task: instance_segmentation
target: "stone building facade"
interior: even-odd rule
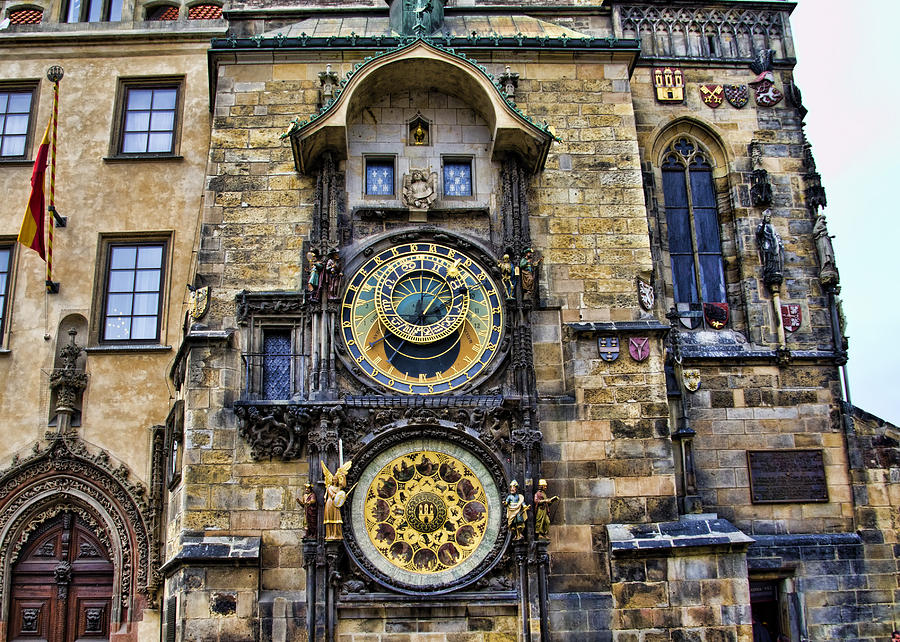
[[[623,642],[751,640],[765,628],[772,640],[884,640],[898,624],[898,429],[847,403],[839,277],[823,212],[826,197],[802,128],[806,109],[791,74],[796,61],[786,2],[507,3],[419,1],[262,3],[97,5],[43,6],[40,24],[22,23],[39,9],[8,0],[1,10],[15,24],[0,35],[1,93],[32,95],[27,149],[0,165],[8,194],[22,192],[50,103],[43,69],[62,63],[58,203],[71,224],[55,232],[59,293],[45,294],[40,259],[13,243],[21,212],[13,198],[0,210],[11,256],[3,309],[3,415],[10,427],[0,484],[1,634],[12,640],[92,635],[98,639],[403,641],[612,640]]]

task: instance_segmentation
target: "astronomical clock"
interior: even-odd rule
[[[366,259],[350,278],[340,312],[341,332],[349,357],[370,380],[388,391],[404,394],[429,395],[457,391],[482,378],[497,353],[504,330],[503,300],[499,288],[484,267],[467,255],[448,246],[434,243],[412,242],[389,247]]]
[[[455,248],[448,234],[441,243],[422,235],[418,240],[390,241],[365,250],[350,267],[337,317],[345,364],[360,382],[400,406],[441,408],[430,414],[405,412],[355,456],[350,479],[355,486],[345,510],[345,539],[350,556],[377,582],[402,593],[443,593],[476,581],[495,563],[507,538],[501,491],[506,476],[496,454],[450,419],[452,406],[459,405],[455,419],[472,416],[464,405],[476,396],[470,394],[503,363],[507,319],[505,294],[484,254]]]

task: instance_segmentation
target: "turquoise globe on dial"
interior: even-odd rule
[[[368,377],[391,391],[410,394],[439,394],[461,388],[484,372],[496,354],[503,333],[504,321],[500,290],[485,269],[470,257],[450,247],[432,243],[407,243],[386,249],[369,258],[350,279],[341,307],[341,330],[350,357]]]

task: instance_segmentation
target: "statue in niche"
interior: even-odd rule
[[[527,248],[519,262],[519,271],[521,279],[523,298],[528,299],[534,299],[535,293],[537,271],[544,258],[535,258],[535,254],[533,248]]]
[[[341,259],[337,248],[331,247],[328,252],[324,267],[324,288],[326,291],[328,300],[332,301],[340,299],[340,289],[343,276]]]
[[[501,280],[505,290],[506,300],[515,300],[515,289],[518,281],[519,269],[514,263],[507,252],[505,253],[497,265],[501,273]]]
[[[323,275],[325,265],[322,261],[318,250],[310,250],[306,255],[308,266],[307,296],[310,301],[319,302],[322,287]]]
[[[348,493],[344,490],[347,480],[347,474],[353,462],[348,461],[342,465],[332,474],[328,469],[324,462],[320,460],[326,486],[324,516],[323,522],[325,529],[325,541],[335,541],[343,539],[342,525],[343,525],[340,509],[346,501]]]
[[[518,490],[518,484],[515,479],[510,483],[509,492],[505,499],[507,525],[512,534],[512,540],[517,541],[522,540],[524,536],[524,530],[527,518],[527,512],[531,506],[526,505],[524,497]]]
[[[406,206],[413,209],[428,209],[437,197],[437,172],[430,172],[426,169],[411,169],[409,173],[404,175],[401,198],[402,203]]]
[[[831,237],[828,232],[826,219],[824,215],[819,215],[816,219],[813,229],[813,235],[815,240],[820,266],[819,276],[822,283],[829,287],[836,285],[839,279]]]
[[[549,533],[550,523],[549,510],[552,503],[559,500],[559,496],[548,497],[547,492],[547,483],[545,479],[540,479],[538,485],[538,489],[534,496],[535,516],[535,538],[541,540],[549,540]]]
[[[780,238],[771,222],[771,210],[765,210],[763,219],[757,229],[756,235],[757,241],[763,260],[763,281],[770,288],[780,286],[783,281],[784,247]]]
[[[296,498],[297,503],[304,507],[305,515],[305,531],[304,538],[313,539],[317,537],[318,507],[315,493],[312,484],[306,482],[302,496]]]

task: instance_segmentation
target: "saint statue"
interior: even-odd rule
[[[326,291],[328,300],[334,301],[340,299],[340,290],[342,277],[343,277],[341,261],[337,248],[331,248],[328,252],[327,259],[324,266],[324,288]]]
[[[756,236],[758,245],[762,256],[763,270],[763,281],[770,288],[778,288],[783,282],[784,246],[772,223],[770,210],[765,210],[762,221],[757,229]]]
[[[315,302],[319,302],[323,278],[322,278],[325,265],[322,261],[318,250],[310,250],[306,255],[308,267],[307,295],[309,300]]]
[[[325,503],[323,524],[325,528],[325,541],[343,540],[342,524],[343,525],[340,509],[344,504],[347,498],[347,493],[344,489],[347,481],[347,474],[353,462],[348,461],[337,469],[334,474],[330,472],[324,462],[320,460],[326,488],[325,493]]]
[[[835,257],[831,237],[828,232],[825,216],[820,214],[815,221],[813,229],[813,235],[815,240],[820,266],[820,280],[827,288],[836,285],[839,280],[839,276],[836,266]]]
[[[534,496],[535,516],[535,538],[541,540],[548,540],[550,524],[549,510],[552,503],[559,500],[559,496],[548,497],[547,492],[547,483],[545,479],[540,479],[538,485],[538,489]]]
[[[518,541],[523,539],[525,526],[527,518],[527,512],[530,507],[525,504],[524,496],[518,492],[518,482],[514,480],[510,483],[509,492],[504,501],[506,508],[507,525],[512,533],[514,541]]]
[[[537,271],[544,258],[535,258],[535,254],[533,248],[527,248],[519,263],[519,271],[521,278],[523,298],[528,299],[533,299],[535,295]]]
[[[304,538],[308,538],[312,539],[317,537],[318,515],[318,507],[315,493],[312,484],[306,482],[302,496],[296,498],[297,503],[305,508],[305,531]]]

